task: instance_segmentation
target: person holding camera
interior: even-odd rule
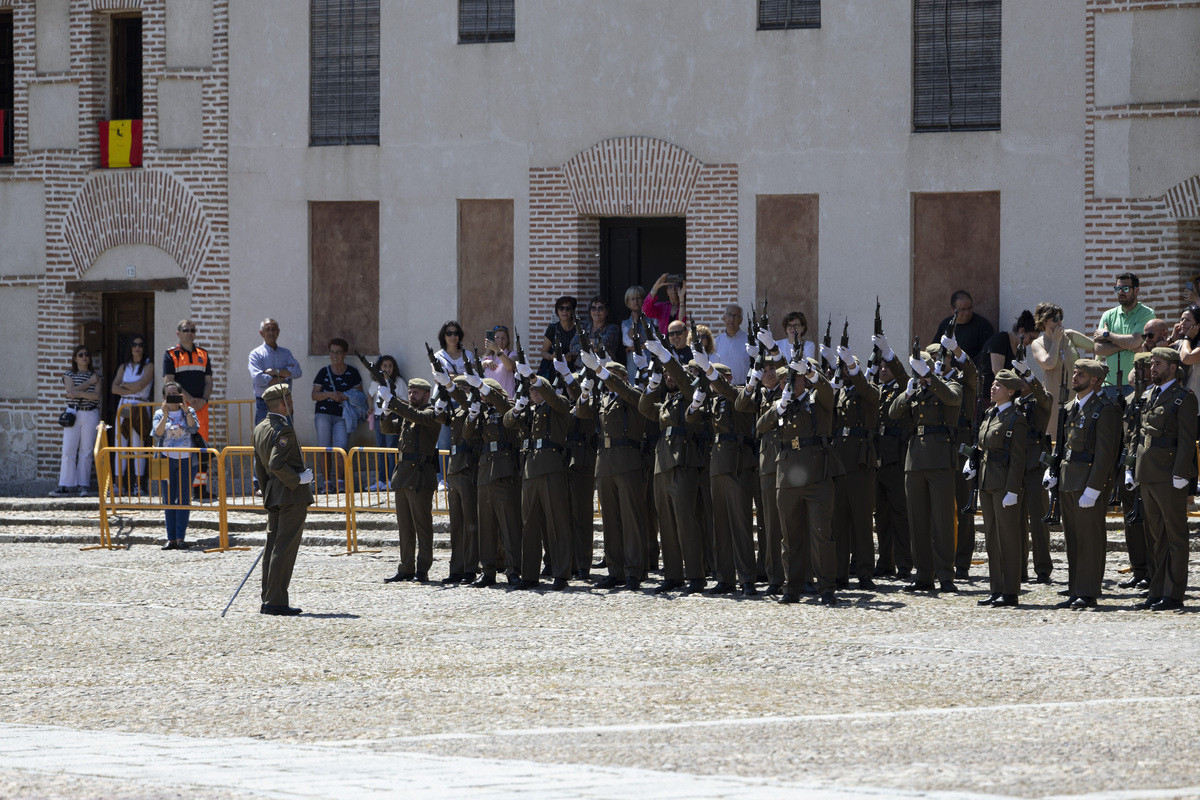
[[[94,370],[90,353],[86,346],[81,345],[74,349],[71,369],[62,375],[62,381],[68,407],[58,418],[64,429],[58,488],[49,493],[51,497],[89,496],[93,458],[93,449],[99,421],[100,374]]]
[[[152,425],[155,448],[192,448],[192,435],[199,432],[199,423],[196,410],[186,402],[178,383],[169,380],[163,387],[164,401],[154,414]],[[166,488],[163,499],[164,506],[190,506],[192,481],[197,463],[188,451],[171,450],[165,454],[168,461]],[[172,507],[165,509],[165,521],[167,540],[162,550],[186,549],[185,538],[187,526],[190,518],[190,510]]]
[[[686,293],[684,277],[680,274],[663,273],[656,281],[643,301],[643,313],[657,324],[659,330],[667,330],[670,323],[674,321],[687,322],[686,307]],[[666,285],[668,299],[664,301],[657,300],[657,292]]]
[[[502,325],[497,325],[485,333],[485,354],[481,361],[484,371],[483,377],[497,381],[509,397],[515,396],[516,385],[514,352],[510,350],[510,338],[509,329]]]

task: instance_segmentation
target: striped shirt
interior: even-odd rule
[[[70,378],[73,384],[76,389],[94,376],[98,386],[101,381],[101,376],[95,371],[81,372],[69,371],[65,373],[65,377]],[[88,411],[98,409],[98,399],[99,395],[97,392],[97,399],[93,400],[75,397],[69,399],[68,405],[73,408],[79,411]]]

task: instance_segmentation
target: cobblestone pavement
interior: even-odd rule
[[[1051,609],[1061,585],[1031,587],[1017,609],[978,608],[987,581],[963,583],[959,595],[908,595],[883,582],[878,592],[847,591],[839,608],[783,606],[761,598],[661,598],[642,593],[602,593],[583,583],[557,594],[380,582],[395,569],[396,549],[344,557],[338,547],[302,547],[291,589],[303,616],[289,619],[258,616],[256,574],[224,620],[218,614],[257,553],[166,552],[141,544],[126,550],[84,552],[69,544],[6,543],[0,570],[0,797],[372,797],[521,792],[532,797],[676,797],[976,795],[1019,797],[1200,797],[1200,652],[1197,614],[1122,611],[1135,597],[1110,585],[1101,612],[1081,613]],[[1111,551],[1106,576],[1116,580],[1125,555]],[[446,575],[445,553],[438,552],[431,578]]]

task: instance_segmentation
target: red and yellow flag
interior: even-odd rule
[[[134,120],[115,120],[99,122],[101,161],[101,168],[117,168],[142,166],[142,119]]]

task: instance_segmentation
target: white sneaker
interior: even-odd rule
[[[92,492],[87,489],[80,489],[78,496],[81,497],[90,497],[95,496],[96,493]]]

